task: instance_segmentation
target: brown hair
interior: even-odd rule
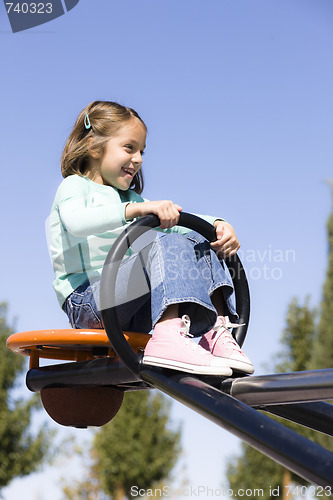
[[[136,111],[131,108],[125,107],[117,103],[108,101],[94,101],[81,111],[76,121],[73,129],[66,143],[62,154],[61,163],[61,171],[64,178],[73,174],[84,175],[87,168],[87,163],[89,159],[89,152],[93,149],[102,154],[108,141],[119,129],[126,122],[134,118],[139,119],[147,132],[147,127]],[[140,168],[129,187],[139,194],[143,191],[143,175]],[[91,126],[88,130],[85,125],[85,120],[88,115]]]

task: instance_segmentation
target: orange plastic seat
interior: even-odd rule
[[[30,368],[39,368],[39,358],[70,361],[83,361],[93,359],[100,357],[116,357],[116,354],[112,347],[105,331],[101,329],[82,330],[76,329],[58,329],[54,330],[42,330],[22,332],[13,334],[7,339],[7,347],[13,352],[30,357]],[[124,332],[125,337],[135,351],[139,352],[144,349],[150,337],[149,334],[130,332]]]
[[[104,330],[98,329],[85,330],[73,329],[58,329],[56,330],[44,330],[30,331],[12,334],[7,340],[7,347],[13,352],[30,357],[30,369],[39,368],[39,358],[70,361],[84,361],[104,357],[117,357]],[[50,417],[61,425],[78,427],[97,426],[103,425],[110,421],[119,410],[123,400],[124,392],[116,387],[49,387],[41,390],[41,397],[43,405]],[[124,336],[134,350],[138,353],[144,349],[150,337],[149,334],[130,332],[124,332]]]

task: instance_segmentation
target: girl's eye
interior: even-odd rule
[[[135,148],[134,147],[134,146],[130,144],[126,144],[124,147],[131,152],[133,152]],[[142,157],[145,153],[143,149],[141,152],[140,150],[140,154]]]

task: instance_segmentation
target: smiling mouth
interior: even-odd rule
[[[132,177],[134,177],[135,173],[135,170],[130,169],[126,168],[121,169],[127,174],[131,176]]]

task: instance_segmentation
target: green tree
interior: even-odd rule
[[[178,457],[179,450],[180,431],[173,431],[168,428],[169,414],[169,406],[165,397],[158,393],[153,394],[148,391],[126,393],[122,408],[116,417],[96,434],[94,441],[94,446],[97,456],[96,469],[104,491],[117,500],[126,496],[130,496],[132,485],[147,489],[167,479]]]
[[[333,210],[328,219],[327,225],[328,239],[328,264],[325,281],[323,287],[322,298],[320,310],[320,319],[317,332],[317,338],[314,346],[313,357],[311,363],[311,368],[316,369],[333,367]]]
[[[227,477],[229,486],[234,492],[233,497],[238,498],[237,493],[240,489],[252,491],[254,496],[247,495],[246,498],[252,500],[257,500],[256,490],[262,490],[260,496],[264,500],[269,500],[274,497],[269,494],[278,488],[282,491],[284,468],[245,443],[241,443],[241,455],[232,459],[227,468]],[[275,500],[282,497],[274,495]]]
[[[15,477],[27,475],[36,470],[45,457],[47,450],[47,444],[46,433],[42,431],[32,434],[31,429],[32,410],[39,404],[35,396],[26,401],[14,400],[12,396],[16,381],[23,371],[25,363],[23,357],[11,353],[6,347],[6,340],[13,332],[13,328],[7,324],[7,305],[1,302],[0,307],[0,444],[0,489],[9,484]]]
[[[286,321],[286,327],[283,333],[281,341],[283,349],[279,356],[279,362],[275,368],[276,372],[300,371],[310,369],[331,368],[333,364],[333,213],[332,211],[327,222],[328,236],[328,266],[319,315],[319,324],[316,323],[317,312],[310,309],[308,297],[304,306],[298,305],[297,300],[293,299],[289,306]],[[260,471],[260,483],[264,491],[263,499],[268,500],[270,489],[280,487],[281,496],[286,475],[286,470],[281,466],[245,444],[242,444],[242,455],[233,459],[227,471],[227,476],[231,488],[258,488],[258,471]],[[333,438],[281,419],[277,419],[284,424],[329,449],[333,450]],[[303,480],[294,475],[288,475],[295,483],[304,484]]]
[[[163,487],[179,457],[180,449],[180,431],[171,429],[169,425],[170,405],[166,398],[156,391],[144,390],[126,393],[122,407],[113,420],[96,432],[90,452],[91,460],[86,480],[65,486],[63,491],[67,500],[75,500],[83,498],[90,500],[99,500],[106,497],[118,500],[131,496],[131,487],[147,490]],[[154,497],[153,490],[148,496]]]
[[[293,298],[289,305],[286,317],[286,326],[282,334],[281,341],[282,351],[278,353],[276,366],[274,370],[281,373],[307,370],[311,361],[315,336],[317,311],[315,309],[311,309],[309,303],[309,297],[306,297],[304,305],[300,305],[297,299]]]
[[[270,493],[275,489],[274,498],[282,498],[282,496],[276,496],[276,487],[283,494],[283,486],[287,477],[300,484],[305,484],[304,480],[295,475],[286,474],[285,468],[248,445],[242,442],[242,454],[232,460],[227,469],[227,477],[231,488],[235,491],[241,488],[255,490],[261,488],[264,494],[259,497],[268,500],[273,497]],[[282,350],[278,357],[278,363],[273,371],[277,372],[300,371],[306,370],[311,358],[315,326],[315,311],[310,308],[308,297],[303,307],[294,297],[289,306],[286,318],[286,326],[281,337]],[[314,437],[313,432],[296,424],[274,417],[274,419],[310,438]]]

